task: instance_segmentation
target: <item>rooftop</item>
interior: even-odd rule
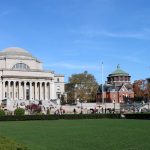
[[[128,76],[130,75],[121,69],[119,63],[117,66],[117,69],[110,74],[109,76]]]
[[[12,58],[16,57],[19,58],[17,57],[21,58],[34,59],[37,59],[33,56],[31,56],[33,55],[26,50],[22,48],[16,47],[9,47],[5,49],[4,48],[1,52],[0,50],[0,57],[4,57],[7,58],[14,57]]]

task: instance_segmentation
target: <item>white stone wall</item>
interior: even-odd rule
[[[6,58],[6,60],[4,59],[0,59],[0,69],[12,69],[13,66],[18,63],[23,63],[27,65],[28,65],[31,70],[33,69],[34,70],[42,70],[43,68],[42,63],[39,62],[35,60],[30,60],[28,59],[24,60],[17,58],[19,59],[14,59]]]
[[[60,94],[60,96],[64,94],[65,91],[64,86],[64,76],[62,75],[56,75],[54,76],[55,88],[55,97],[58,98],[58,94]]]

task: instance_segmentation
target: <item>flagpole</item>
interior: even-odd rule
[[[104,95],[103,91],[104,93],[103,84],[103,63],[102,61],[101,70],[102,68],[101,72],[102,76],[101,74],[102,80],[101,78],[102,82],[102,103],[104,106]]]
[[[104,112],[106,113],[106,103],[104,97],[104,79],[103,81],[104,73],[104,66],[102,61],[102,72],[101,70],[102,74],[102,103],[103,107],[105,110]]]

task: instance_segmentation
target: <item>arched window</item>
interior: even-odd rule
[[[29,66],[23,63],[19,63],[15,64],[12,68],[14,70],[29,70],[30,69]]]

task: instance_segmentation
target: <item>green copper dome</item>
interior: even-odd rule
[[[110,74],[109,76],[129,76],[129,74],[124,71],[121,69],[120,70],[120,65],[117,65],[117,69]]]

